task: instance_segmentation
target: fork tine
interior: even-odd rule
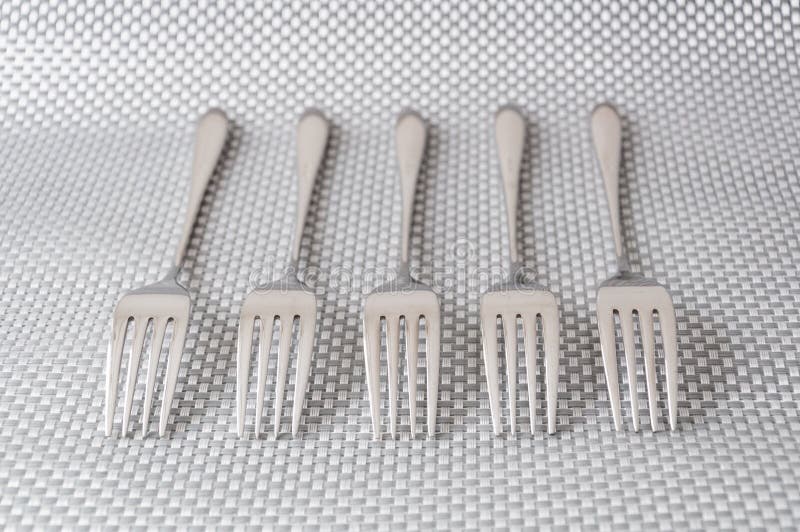
[[[435,309],[425,316],[426,337],[427,387],[427,413],[428,435],[430,438],[435,432],[436,418],[438,399],[438,391],[441,341],[441,320],[438,305]]]
[[[409,395],[410,427],[411,438],[415,437],[416,427],[416,405],[417,383],[418,345],[419,337],[419,316],[413,316],[409,319],[408,315],[405,319],[406,337],[407,379],[408,379]]]
[[[150,320],[143,316],[134,317],[134,337],[131,354],[128,366],[125,394],[122,428],[122,436],[127,434],[135,389],[139,368],[140,360],[148,324]]]
[[[164,382],[164,394],[159,422],[159,436],[164,436],[175,391],[188,325],[187,321],[176,319],[173,325],[173,336],[168,355],[167,366],[167,370]]]
[[[670,301],[668,302],[669,308],[662,307],[657,310],[660,324],[665,356],[667,390],[670,430],[675,430],[677,427],[677,383],[678,362],[677,343],[677,329],[674,309]]]
[[[245,420],[250,368],[250,363],[252,352],[252,340],[256,317],[242,314],[239,325],[237,339],[237,431],[240,438],[244,435]]]
[[[110,436],[113,428],[114,415],[116,404],[122,355],[129,318],[120,319],[115,315],[112,319],[112,337],[109,343],[109,348],[107,356],[106,387],[106,408],[105,431],[106,437]]]
[[[396,435],[398,393],[399,375],[398,377],[399,361],[399,316],[385,316],[387,353],[388,375],[389,408],[390,412],[390,432],[393,439]]]
[[[142,428],[143,434],[147,433],[149,426],[149,418],[151,410],[155,387],[155,382],[158,363],[160,356],[167,325],[168,318],[157,318],[153,320],[153,332],[146,384]]]
[[[542,315],[542,321],[545,361],[547,409],[547,415],[548,433],[553,435],[556,431],[557,397],[558,390],[559,344],[559,321],[557,311],[555,315],[549,316]]]
[[[515,434],[516,430],[516,409],[517,387],[517,323],[516,314],[504,314],[502,318],[504,330],[505,342],[505,353],[508,387],[511,434]]]
[[[483,346],[483,352],[484,366],[487,378],[487,385],[494,432],[496,436],[501,433],[502,429],[500,417],[499,384],[498,363],[497,330],[497,317],[494,313],[481,310],[481,323]]]
[[[364,359],[369,397],[373,432],[373,438],[378,441],[381,437],[380,418],[380,374],[379,370],[380,358],[380,316],[365,309],[363,322],[364,350]]]
[[[639,311],[640,330],[641,334],[646,377],[648,397],[648,406],[650,414],[651,430],[656,431],[658,427],[658,420],[657,393],[655,362],[654,335],[652,311]]]
[[[299,428],[302,411],[310,370],[313,347],[314,343],[315,319],[314,314],[300,317],[298,340],[298,353],[294,394],[293,402],[292,425],[292,434],[296,435]]]
[[[256,403],[255,434],[256,438],[260,434],[265,397],[265,393],[269,356],[272,344],[274,324],[274,316],[270,316],[267,320],[261,315],[261,322],[259,348],[258,356],[257,397]]]
[[[602,308],[599,304],[597,314],[602,356],[605,372],[607,387],[616,431],[622,430],[621,411],[617,364],[615,329],[614,319],[612,309],[608,308]]]
[[[535,430],[536,400],[536,356],[537,344],[536,315],[522,316],[523,326],[523,341],[526,363],[526,369],[530,418],[530,430],[532,434]]]
[[[633,323],[633,316],[631,312],[625,312],[619,311],[620,321],[628,376],[634,432],[638,432],[640,428],[639,409],[637,385],[637,379],[636,360],[634,336]],[[645,335],[644,329],[641,332],[643,340]]]
[[[294,315],[280,315],[280,326],[281,332],[279,344],[278,363],[278,370],[276,384],[276,397],[274,417],[274,436],[278,436],[280,429],[282,413],[282,406],[286,382],[288,373],[289,353],[291,347],[292,331],[294,319]]]

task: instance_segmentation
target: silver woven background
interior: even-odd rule
[[[586,2],[542,4],[480,2],[389,2],[233,3],[214,5],[10,0],[0,4],[0,445],[0,526],[260,525],[274,527],[415,529],[544,526],[626,529],[795,529],[800,521],[800,398],[799,166],[800,154],[800,5],[796,2]],[[235,344],[239,307],[255,275],[271,276],[287,257],[294,211],[294,125],[302,109],[313,105],[325,111],[335,126],[301,253],[322,298],[315,353],[300,437],[237,438],[234,432]],[[443,286],[443,342],[437,437],[409,440],[407,400],[403,398],[400,439],[372,442],[362,353],[360,305],[375,273],[394,264],[399,246],[399,211],[392,128],[398,110],[414,106],[432,124],[428,154],[419,191],[412,259],[421,277]],[[503,209],[491,123],[495,109],[508,101],[522,106],[531,124],[522,188],[522,228],[527,262],[560,297],[562,343],[557,436],[544,436],[541,407],[531,436],[523,374],[519,410],[522,434],[493,437],[480,349],[478,298],[486,284],[481,274],[506,265]],[[634,265],[670,287],[677,309],[680,348],[679,431],[651,433],[645,408],[641,434],[613,432],[594,315],[595,286],[613,269],[613,248],[602,185],[594,164],[587,118],[594,104],[608,98],[625,114],[623,220]],[[185,273],[195,304],[167,438],[141,434],[140,389],[130,438],[102,434],[105,353],[113,304],[124,290],[157,280],[170,263],[185,202],[195,119],[210,105],[223,107],[236,125],[203,207]],[[291,402],[287,399],[283,430],[288,433]]]

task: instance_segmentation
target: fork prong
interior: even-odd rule
[[[517,314],[503,314],[502,319],[504,328],[505,344],[505,355],[507,378],[509,410],[511,433],[515,435],[516,429],[516,409],[517,387],[517,369],[518,365],[517,348]]]
[[[300,422],[309,375],[314,342],[315,322],[315,315],[311,315],[301,316],[299,321],[298,344],[298,353],[294,394],[293,401],[292,424],[292,434],[296,435],[299,428]]]
[[[668,309],[664,306],[657,308],[663,343],[665,356],[667,390],[670,430],[675,430],[677,427],[677,396],[678,372],[677,329],[674,309],[670,301]]]
[[[601,308],[598,306],[597,316],[602,355],[610,403],[616,431],[622,430],[621,410],[617,364],[616,344],[614,319],[612,309]]]
[[[640,428],[639,409],[637,386],[637,377],[636,360],[634,336],[633,316],[631,312],[627,311],[620,311],[619,315],[623,342],[623,346],[626,360],[627,373],[629,384],[631,407],[634,431],[638,432]],[[644,337],[644,331],[642,331],[642,337]]]
[[[497,316],[493,312],[489,312],[481,309],[481,327],[482,331],[484,368],[486,373],[489,399],[492,418],[493,428],[495,435],[499,435],[502,430],[500,415],[499,384],[498,361],[497,322]]]
[[[289,353],[291,346],[292,332],[294,317],[292,314],[280,315],[280,336],[278,356],[278,369],[275,389],[276,391],[276,396],[274,416],[274,436],[277,437],[280,431],[282,412],[282,405],[284,397],[285,387],[288,374],[289,357]]]
[[[425,315],[426,339],[427,387],[427,414],[428,436],[432,437],[435,432],[436,418],[438,399],[439,370],[440,364],[441,334],[441,320],[438,306],[435,310]]]
[[[530,432],[534,433],[536,422],[536,357],[537,345],[536,314],[522,316],[523,328],[523,344],[525,353],[527,382],[530,417]]]
[[[416,429],[416,406],[417,384],[418,343],[419,339],[419,316],[413,316],[411,317],[405,316],[406,342],[407,374],[409,393],[409,406],[410,432],[412,439],[415,435]]]
[[[134,338],[128,366],[125,394],[125,399],[123,409],[122,435],[126,435],[128,430],[135,389],[139,370],[140,360],[149,321],[149,319],[143,316],[138,316],[133,319],[134,327]]]
[[[642,340],[642,344],[648,395],[648,406],[650,415],[651,429],[656,432],[658,426],[658,413],[657,400],[658,394],[657,390],[655,362],[654,335],[652,310],[639,312],[640,333]]]
[[[147,434],[149,427],[149,420],[154,394],[157,368],[167,327],[168,318],[155,318],[153,321],[153,331],[146,383],[144,408],[143,412],[142,433]]]
[[[255,316],[245,315],[243,314],[240,319],[237,337],[237,430],[239,438],[243,437],[245,424],[247,395],[249,386],[249,380],[250,364],[252,352],[252,344],[253,332],[255,324]],[[262,329],[262,337],[264,332]]]
[[[371,413],[373,433],[373,438],[378,441],[381,436],[380,417],[380,316],[376,313],[365,310],[363,323],[364,349],[364,358]]]
[[[398,400],[399,370],[399,316],[385,316],[388,372],[388,386],[390,418],[390,432],[393,439],[396,435]]]
[[[121,319],[115,315],[112,319],[112,336],[109,343],[107,358],[106,385],[106,402],[105,433],[107,437],[111,435],[113,425],[119,382],[119,376],[122,356],[129,317],[125,317]]]
[[[545,361],[546,394],[547,406],[547,415],[548,433],[553,435],[556,431],[557,397],[558,392],[559,342],[559,321],[557,312],[555,315],[549,316],[542,315],[542,321]]]
[[[254,433],[257,438],[261,431],[262,418],[265,399],[265,392],[268,369],[269,356],[272,344],[274,324],[274,316],[265,317],[261,316],[260,321],[261,323],[258,356],[257,397],[256,401],[255,424]]]
[[[159,422],[159,436],[164,436],[174,395],[188,326],[187,319],[175,319],[173,326],[173,335],[168,355],[167,365],[167,369],[164,381],[164,393]]]

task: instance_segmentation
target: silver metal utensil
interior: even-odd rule
[[[556,431],[556,415],[559,354],[559,316],[556,298],[545,287],[527,278],[517,247],[517,217],[520,168],[525,142],[525,120],[517,110],[511,107],[503,107],[497,114],[495,120],[496,141],[505,196],[510,260],[510,272],[506,280],[490,288],[481,298],[481,326],[483,342],[483,353],[494,431],[496,435],[502,433],[498,367],[497,319],[503,322],[511,433],[516,431],[518,320],[522,322],[532,433],[535,426],[536,382],[537,319],[541,324],[544,347],[548,434]]]
[[[127,434],[141,355],[149,322],[154,323],[147,375],[143,416],[143,433],[147,432],[149,417],[153,398],[157,365],[168,324],[172,321],[173,331],[168,355],[159,425],[159,435],[164,436],[175,389],[190,315],[191,302],[189,292],[177,280],[190,240],[205,190],[216,166],[224,145],[228,128],[228,119],[222,111],[215,109],[208,112],[200,119],[197,128],[188,208],[180,242],[172,267],[164,278],[156,283],[125,293],[117,304],[112,317],[112,334],[107,361],[105,434],[110,437],[113,426],[122,356],[128,324],[132,320],[134,333],[126,383],[122,428],[122,435]]]
[[[413,437],[416,430],[416,398],[418,347],[420,318],[424,319],[426,335],[427,381],[427,426],[429,436],[435,432],[439,374],[440,336],[440,307],[438,297],[433,289],[411,277],[409,267],[409,246],[415,189],[425,149],[426,137],[426,124],[416,112],[406,111],[399,116],[396,126],[396,146],[398,158],[402,201],[402,226],[401,255],[397,279],[376,289],[365,298],[363,316],[364,350],[374,438],[381,439],[380,412],[380,376],[381,320],[385,321],[387,350],[389,403],[392,438],[396,435],[397,423],[399,344],[401,317],[405,324],[410,416],[410,431]]]
[[[655,360],[654,313],[658,317],[663,342],[666,371],[666,382],[670,429],[675,430],[677,423],[677,333],[674,307],[668,291],[652,279],[631,271],[621,232],[619,201],[619,173],[621,153],[621,120],[615,109],[610,104],[600,104],[593,110],[591,118],[592,135],[608,202],[617,259],[617,273],[599,286],[597,298],[597,314],[602,354],[611,406],[616,430],[621,430],[622,424],[617,362],[614,313],[618,315],[621,327],[631,399],[634,431],[640,428],[634,335],[634,314],[638,316],[647,385],[648,403],[652,430],[657,430],[658,415]]]
[[[243,304],[239,322],[237,356],[237,430],[240,437],[244,434],[247,394],[249,386],[250,362],[254,328],[256,320],[260,320],[261,332],[258,356],[255,431],[256,437],[260,432],[264,403],[269,354],[272,341],[274,319],[279,322],[280,333],[274,418],[274,435],[279,435],[283,399],[287,377],[293,322],[299,320],[297,368],[292,413],[292,433],[297,434],[310,368],[315,330],[317,303],[314,291],[303,283],[298,276],[298,267],[301,239],[315,180],[322,162],[329,134],[329,122],[320,111],[310,110],[302,114],[297,127],[296,148],[297,152],[298,198],[295,228],[291,251],[291,264],[282,278],[262,288],[257,288],[248,294]]]

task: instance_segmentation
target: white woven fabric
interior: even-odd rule
[[[0,469],[0,527],[247,525],[341,529],[578,527],[612,529],[795,529],[800,521],[800,384],[799,241],[800,6],[794,2],[649,2],[501,3],[474,1],[429,3],[328,2],[212,6],[10,0],[0,4]],[[294,124],[305,106],[320,107],[335,125],[314,199],[301,257],[322,299],[311,378],[300,437],[236,438],[234,424],[236,326],[241,302],[255,278],[272,276],[288,256],[294,209]],[[409,441],[407,399],[401,392],[401,438],[372,442],[362,351],[360,309],[362,296],[397,259],[400,215],[392,133],[395,114],[410,105],[432,124],[412,243],[414,268],[443,292],[443,339],[437,437]],[[532,125],[522,182],[521,229],[527,263],[560,298],[562,338],[557,436],[543,435],[542,401],[534,417],[538,432],[531,436],[523,371],[519,397],[521,435],[493,437],[480,348],[478,301],[489,273],[506,265],[504,214],[492,128],[493,111],[509,101],[521,106]],[[674,297],[680,333],[679,431],[651,433],[641,377],[642,433],[613,432],[594,315],[595,288],[613,269],[613,246],[604,195],[589,136],[588,113],[601,100],[613,100],[625,117],[621,214],[633,265],[667,285]],[[209,105],[224,108],[236,125],[200,215],[185,273],[195,305],[166,439],[141,435],[141,389],[130,438],[103,437],[104,368],[111,310],[121,292],[156,280],[165,272],[177,243],[187,190],[194,121]],[[292,378],[285,403],[284,432],[289,432]],[[631,415],[624,379],[625,415]]]

